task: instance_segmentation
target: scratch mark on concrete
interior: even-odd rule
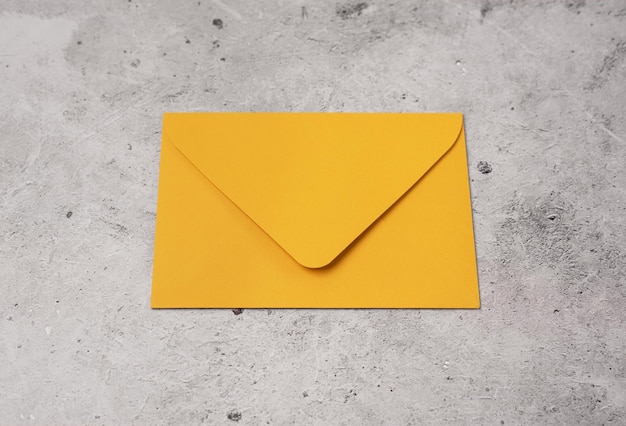
[[[610,130],[601,123],[595,119],[593,115],[587,111],[585,111],[585,113],[589,118],[592,122],[598,126],[610,136],[619,142],[623,144],[626,143],[623,139]]]
[[[142,413],[145,407],[149,397],[147,395],[143,402],[137,414],[135,415],[134,419],[137,420]]]
[[[498,25],[488,22],[488,25],[490,25],[503,34],[524,50],[526,52],[533,56],[533,58],[537,54],[529,48],[516,37],[506,30]]]
[[[226,5],[219,0],[211,0],[212,2],[213,3],[224,11],[228,13],[233,16],[236,20],[242,21],[243,19],[241,14],[232,8]]]
[[[23,172],[29,169],[39,157],[40,156],[41,146],[41,141],[40,141],[29,154],[22,171]]]

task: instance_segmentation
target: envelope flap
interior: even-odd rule
[[[362,113],[167,113],[164,117],[164,133],[195,167],[301,265],[311,268],[327,266],[420,179],[455,143],[462,127],[462,114]]]

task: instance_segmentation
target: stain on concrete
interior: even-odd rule
[[[118,233],[126,236],[129,235],[129,232],[127,227],[118,223],[114,224],[113,223],[113,227]]]
[[[626,41],[619,41],[616,45],[608,55],[604,57],[603,62],[599,70],[599,74],[606,74],[610,72],[623,60],[626,53]]]
[[[239,422],[242,418],[242,413],[239,411],[237,410],[233,410],[227,413],[227,418],[232,421],[237,422]]]
[[[483,174],[488,174],[492,172],[492,168],[490,164],[488,162],[484,161],[479,161],[477,165],[477,169]]]
[[[101,219],[104,223],[108,225],[118,234],[123,236],[127,236],[129,235],[129,231],[127,227],[121,224],[108,221],[104,219]]]
[[[602,87],[608,80],[608,78],[613,72],[617,66],[621,64],[626,56],[626,41],[622,40],[622,41],[617,42],[613,48],[602,60],[602,62],[593,75],[591,79],[592,81],[584,88],[593,90]]]
[[[483,19],[493,10],[493,6],[492,5],[488,0],[481,5],[480,11],[481,19]]]
[[[580,9],[584,8],[586,4],[586,0],[566,0],[565,3],[566,8],[570,11],[574,13],[580,14]]]
[[[64,64],[63,51],[70,43],[78,27],[77,23],[67,19],[55,18],[45,19],[28,15],[3,13],[0,17],[0,27],[2,31],[0,35],[0,46],[2,46],[2,54],[0,58],[5,62],[9,60],[9,64],[35,68],[41,64],[41,58],[49,58],[45,63],[49,64],[51,60]],[[79,46],[83,42],[79,40],[75,43]]]
[[[356,17],[361,15],[362,13],[369,5],[365,2],[360,2],[358,3],[348,4],[337,7],[336,15],[345,20],[351,18]]]
[[[556,266],[568,268],[573,267],[574,255],[574,230],[577,226],[570,222],[574,215],[572,204],[560,197],[558,193],[553,192],[540,198],[516,199],[510,203],[506,209],[507,218],[500,224],[502,242],[501,246],[507,253],[512,254],[511,250],[521,250],[543,264],[550,264]]]

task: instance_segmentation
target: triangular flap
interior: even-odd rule
[[[164,132],[178,149],[221,191],[301,265],[311,268],[320,268],[328,265],[420,179],[455,143],[462,128],[462,115],[455,113],[422,114],[408,113],[167,113],[164,117]]]

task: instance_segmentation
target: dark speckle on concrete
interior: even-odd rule
[[[212,25],[216,27],[216,28],[221,30],[223,27],[223,23],[222,19],[218,18],[216,18],[212,20]]]
[[[77,41],[77,45],[82,45],[82,41],[78,40],[80,41]]]
[[[72,217],[71,216],[73,215],[73,212],[72,211],[68,211],[66,214],[66,216],[68,219]]]
[[[303,395],[304,398],[308,397],[309,395],[307,391],[304,391],[302,395]]]
[[[190,44],[191,42],[189,38],[185,37],[185,42],[186,44]]]
[[[344,397],[344,403],[348,403],[347,402],[349,399],[357,396],[357,394],[355,390],[351,389],[348,394],[347,393]]]
[[[580,13],[579,9],[583,8],[586,4],[586,0],[574,0],[572,1],[568,1],[566,4],[567,9],[573,12],[575,12]]]
[[[336,14],[342,19],[346,19],[361,15],[362,11],[368,7],[368,4],[364,2],[359,2],[359,3],[344,5],[337,8]]]
[[[220,61],[225,62],[226,60],[226,58],[225,57],[221,57],[220,60]]]
[[[489,1],[487,1],[483,3],[480,10],[481,16],[483,19],[493,10],[493,6],[491,5]]]
[[[484,161],[479,161],[478,165],[477,166],[478,170],[483,174],[488,174],[492,172],[492,168],[490,164],[488,162]]]
[[[236,315],[238,315],[242,314],[244,310],[240,308],[235,308],[237,309],[232,309],[232,312]]]
[[[233,411],[228,412],[227,417],[229,420],[237,422],[241,420],[242,416],[242,414],[240,411],[236,410],[231,410]]]

